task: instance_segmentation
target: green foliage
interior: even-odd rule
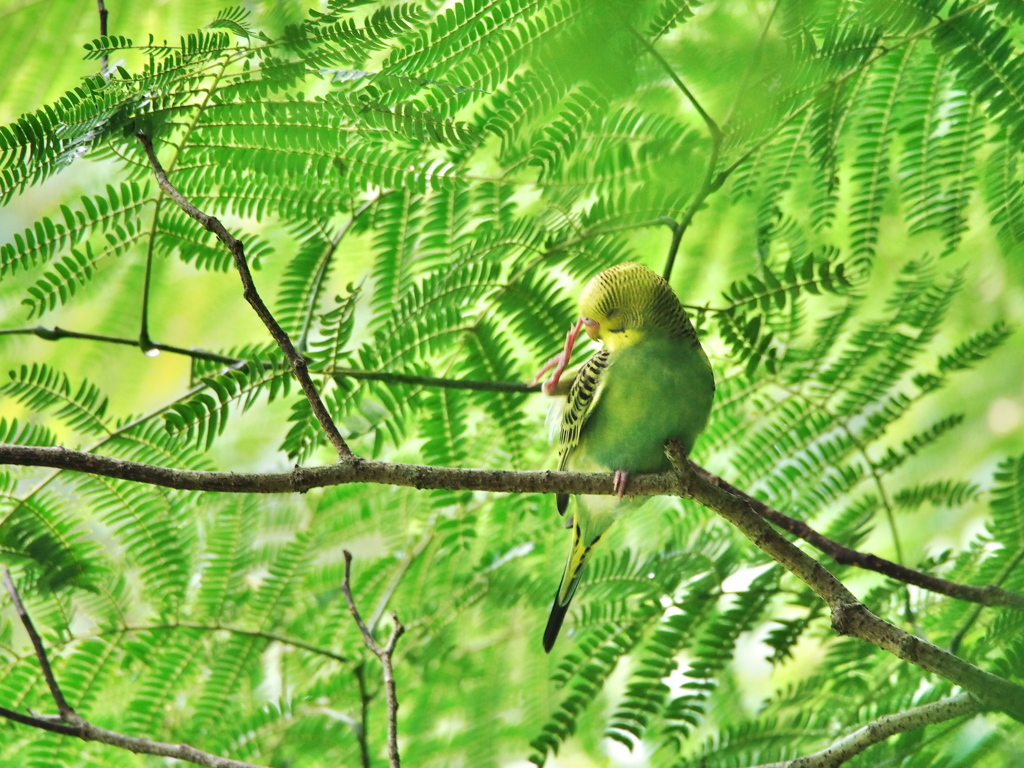
[[[632,259],[663,271],[672,229],[686,225],[671,281],[690,312],[717,375],[716,405],[693,458],[769,504],[839,541],[952,580],[1024,591],[1024,468],[1011,419],[1019,409],[1021,245],[1024,241],[1022,3],[931,0],[780,3],[773,9],[709,0],[468,0],[445,4],[330,1],[327,5],[211,8],[178,31],[170,7],[152,12],[168,29],[113,29],[55,43],[36,3],[11,11],[12,30],[39,29],[38,46],[0,45],[5,71],[41,80],[49,57],[85,47],[81,80],[59,80],[0,131],[0,204],[12,212],[0,245],[1,332],[0,443],[67,446],[138,462],[194,470],[275,471],[336,460],[281,353],[241,299],[231,253],[159,188],[136,134],[146,132],[177,190],[243,240],[258,289],[301,354],[341,432],[360,456],[444,466],[537,469],[553,466],[537,397],[522,386],[561,345],[583,283],[607,266]],[[746,766],[808,755],[877,718],[950,695],[950,685],[856,639],[836,637],[821,599],[703,508],[658,499],[615,524],[595,555],[553,656],[542,655],[539,635],[568,541],[550,498],[351,485],[271,497],[198,494],[71,472],[15,468],[0,474],[0,559],[11,568],[73,706],[103,726],[268,765],[349,765],[383,760],[385,712],[377,659],[367,652],[340,593],[344,548],[355,552],[353,593],[380,640],[395,609],[407,628],[396,656],[403,754],[410,765],[503,765],[517,760],[616,763],[623,748],[657,766]],[[1019,611],[970,605],[875,577],[850,582],[872,611],[1019,682],[1024,634]],[[885,741],[850,765],[1005,765],[1024,750],[1018,725],[990,715],[969,734],[957,719]],[[152,765],[152,760],[12,725],[0,729],[0,752],[39,766]],[[53,710],[37,665],[7,611],[0,622],[0,706]],[[193,355],[120,356],[158,340]],[[721,143],[673,78],[678,77],[718,123]],[[756,688],[750,667],[764,661],[776,677]],[[60,328],[16,326],[45,314]],[[844,580],[857,572],[819,558]],[[25,194],[46,181],[42,204]]]
[[[237,367],[232,367],[217,375],[201,378],[201,385],[196,393],[170,406],[163,414],[167,432],[173,442],[181,441],[187,444],[194,440],[198,446],[210,447],[217,436],[224,431],[230,411],[229,406],[235,405],[243,411],[248,410],[263,392],[267,392],[268,400],[272,400],[279,394],[287,391],[291,379],[289,373],[279,364],[273,364],[256,359]]]

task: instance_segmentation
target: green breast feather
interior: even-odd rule
[[[600,391],[580,429],[577,444],[566,451],[563,460],[565,468],[597,471],[595,465],[608,471],[625,470],[631,473],[660,472],[670,468],[663,446],[668,439],[678,439],[688,454],[708,419],[714,392],[713,374],[703,350],[690,340],[651,339],[612,354],[601,376]]]

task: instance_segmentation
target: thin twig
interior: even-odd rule
[[[154,348],[149,331],[149,308],[152,289],[152,276],[154,259],[160,216],[160,210],[165,197],[157,197],[154,207],[148,239],[145,268],[142,290],[142,299],[140,311],[140,325],[137,344],[144,353]]]
[[[673,236],[662,277],[670,282],[676,257],[682,238],[697,212],[711,193],[717,189],[715,176],[723,138],[723,134],[718,124],[704,109],[670,64],[644,36],[631,27],[630,31],[656,60],[686,97],[706,124],[711,140],[711,148],[701,185],[680,221],[673,226]]]
[[[968,618],[951,639],[949,643],[948,648],[951,653],[958,653],[961,644],[971,628],[981,615],[981,606],[977,606],[971,612]]]
[[[375,631],[390,601],[398,587],[412,565],[428,546],[433,537],[429,531],[416,545],[401,562],[397,571],[381,597],[368,623],[370,630]]]
[[[846,420],[839,425],[851,442],[857,449],[864,459],[877,490],[885,512],[891,538],[894,547],[896,558],[895,563],[900,567],[904,566],[905,561],[894,509],[882,478],[875,463],[868,453],[867,447],[856,435]],[[921,633],[913,607],[909,588],[904,584],[901,589],[904,601],[904,616],[907,623],[914,628],[916,632]],[[822,407],[827,412],[827,401]]]
[[[973,694],[985,708],[1004,712],[1020,722],[1024,722],[1024,687],[981,669],[920,638],[908,633],[875,615],[853,595],[847,587],[819,563],[779,534],[742,497],[733,495],[706,480],[691,468],[678,441],[669,441],[666,452],[679,474],[678,495],[695,501],[714,511],[738,528],[755,545],[804,583],[829,606],[832,616],[832,628],[840,634],[857,637],[923,669],[941,676]]]
[[[99,15],[99,29],[101,37],[106,37],[108,29],[108,12],[105,7],[104,0],[97,0],[98,11]],[[106,75],[108,67],[108,57],[105,53],[100,59],[101,67],[101,74]]]
[[[0,716],[25,725],[48,731],[89,741],[96,741],[136,753],[157,755],[186,761],[209,768],[261,768],[260,766],[207,753],[185,744],[169,744],[130,736],[98,727],[90,723],[76,713],[67,703],[56,681],[43,644],[22,602],[8,570],[5,566],[2,580],[13,601],[16,610],[31,641],[44,676],[59,712],[60,722],[53,718],[33,714],[27,715],[0,706]]]
[[[346,223],[342,225],[323,253],[310,287],[310,293],[304,316],[297,346],[299,350],[305,350],[320,292],[328,273],[331,260],[341,242],[362,215],[363,215],[393,190],[387,190],[379,193],[352,212]]]
[[[435,388],[517,393],[540,393],[540,384],[533,385],[520,382],[488,381],[440,377],[421,376],[383,371],[369,371],[347,368],[333,368],[323,372],[329,375],[360,380],[371,380],[394,384],[404,384]]]
[[[704,109],[700,103],[667,61],[645,37],[635,29],[630,27],[631,32],[643,46],[659,63],[673,81],[686,97],[704,121],[712,138],[721,140],[721,130],[716,122]]]
[[[748,88],[752,74],[760,63],[761,55],[763,51],[767,35],[782,0],[775,0],[761,31],[752,59],[745,69],[739,85],[728,110],[723,120],[723,126],[728,124],[736,107]]]
[[[204,213],[183,197],[171,183],[157,157],[151,141],[144,132],[140,131],[136,135],[144,149],[161,188],[184,212],[218,237],[227,247],[231,253],[243,285],[244,297],[253,308],[285,355],[310,403],[312,410],[341,459],[349,459],[353,455],[326,408],[308,372],[306,361],[296,350],[289,337],[273,316],[257,292],[245,257],[243,244],[229,233],[217,218]]]
[[[79,738],[85,741],[94,741],[139,754],[147,754],[181,760],[209,768],[264,768],[258,765],[228,758],[199,750],[187,744],[173,744],[130,736],[96,726],[83,719],[79,725],[67,725],[36,716],[28,716],[0,707],[0,716],[22,724],[36,728]]]
[[[670,242],[669,250],[662,276],[666,281],[670,281],[675,261],[684,232],[684,228],[677,223],[671,226],[672,232],[672,238]]]
[[[372,371],[340,367],[333,367],[323,370],[311,369],[311,373],[361,380],[370,380],[393,384],[402,384],[451,389],[524,393],[540,393],[540,385],[531,385],[521,382],[507,382],[422,376],[385,371]],[[140,340],[122,337],[74,331],[58,327],[35,326],[31,327],[0,329],[0,335],[33,335],[48,341],[58,341],[64,339],[79,339],[132,347],[141,347]],[[230,356],[195,347],[188,348],[157,342],[150,340],[146,348],[186,356],[193,359],[220,363],[234,367],[256,364],[268,369],[272,367],[272,363]]]
[[[845,546],[819,533],[803,522],[784,514],[742,491],[709,471],[691,462],[692,469],[706,480],[728,492],[741,498],[757,513],[777,526],[802,539],[829,556],[839,564],[850,565],[876,572],[902,582],[954,598],[987,606],[1003,606],[1024,610],[1024,595],[1004,590],[996,586],[972,586],[944,579],[912,569],[869,553],[863,553]]]
[[[968,693],[961,693],[949,698],[912,708],[905,711],[881,717],[843,738],[821,751],[792,760],[759,765],[753,768],[834,768],[863,752],[868,748],[894,735],[960,717],[978,713],[982,708],[978,701]]]
[[[342,589],[354,620],[361,632],[367,648],[377,656],[382,666],[387,699],[388,739],[389,765],[393,768],[400,768],[400,759],[397,736],[397,720],[398,704],[392,659],[397,642],[406,629],[398,619],[396,611],[392,613],[394,628],[386,645],[382,649],[376,642],[370,629],[363,621],[353,598],[350,581],[352,554],[344,549],[345,571]]]
[[[172,623],[147,625],[125,625],[116,631],[136,633],[155,631],[167,631],[181,629],[188,629],[206,632],[226,632],[230,634],[265,640],[269,643],[274,642],[328,658],[343,664],[349,663],[353,660],[341,654],[303,641],[298,639],[275,633],[255,630],[249,630],[233,626],[216,624],[210,625],[185,621]]]
[[[371,768],[371,764],[367,736],[369,712],[369,704],[373,697],[368,693],[365,677],[365,663],[361,662],[354,668],[353,673],[356,678],[360,696],[360,708],[361,716],[354,730],[360,749],[361,762],[362,768]]]
[[[957,653],[960,645],[981,614],[980,606],[974,610],[950,641],[948,650],[952,653]],[[1024,560],[1024,550],[1020,550],[1010,560],[1004,563],[993,584],[985,589],[994,588],[999,589],[998,585],[1003,583],[1007,577],[1014,573]]]
[[[73,709],[68,704],[55,678],[41,639],[32,622],[21,600],[8,568],[4,566],[2,580],[33,646],[34,650],[45,680],[57,707],[61,720],[72,725],[77,723],[80,719]]]
[[[68,736],[80,736],[80,732],[78,727],[61,723],[45,717],[24,714],[4,707],[0,707],[0,717],[25,725],[39,729]]]

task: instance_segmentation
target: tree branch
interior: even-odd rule
[[[312,410],[341,459],[350,459],[352,453],[337,428],[322,401],[308,373],[306,361],[296,350],[289,337],[273,316],[257,292],[245,257],[243,244],[229,233],[218,219],[202,212],[184,198],[170,182],[155,153],[152,142],[144,132],[140,131],[136,134],[145,151],[161,189],[188,215],[218,237],[231,253],[243,285],[244,297],[253,308],[283,352],[310,403]]]
[[[989,673],[882,620],[857,601],[853,594],[818,562],[778,534],[742,495],[734,495],[690,466],[678,445],[669,443],[669,454],[678,472],[655,475],[639,475],[630,482],[633,495],[674,494],[699,502],[738,527],[755,545],[795,575],[830,606],[833,627],[838,633],[859,637],[904,660],[943,677],[971,692],[987,708],[1000,710],[1024,722],[1024,688]],[[256,493],[302,492],[314,487],[350,482],[371,482],[420,488],[609,495],[615,493],[611,475],[604,473],[526,472],[435,467],[368,461],[357,457],[328,467],[298,468],[289,473],[243,474],[173,470],[58,448],[0,445],[0,461],[25,465],[54,466],[180,489]]]
[[[3,582],[34,648],[35,653],[59,713],[56,717],[23,714],[0,706],[0,716],[22,724],[63,735],[76,737],[86,741],[96,741],[136,753],[168,757],[189,762],[209,768],[260,768],[260,766],[207,753],[185,744],[170,744],[130,736],[98,727],[90,723],[76,713],[67,703],[57,683],[41,640],[26,612],[6,566],[3,570]]]
[[[375,631],[393,595],[413,564],[426,549],[433,538],[433,534],[428,532],[401,561],[397,571],[378,602],[368,624],[371,632]]]
[[[912,635],[885,621],[870,611],[831,573],[815,560],[777,533],[742,497],[733,495],[706,480],[692,469],[677,441],[669,441],[667,452],[679,475],[678,495],[691,499],[713,510],[738,528],[752,543],[793,574],[829,605],[832,615],[832,626],[839,634],[857,637],[925,670],[937,674],[969,691],[987,708],[1001,711],[1024,723],[1024,688],[981,669],[918,637]]]
[[[961,693],[949,698],[890,715],[883,716],[818,752],[792,760],[759,765],[753,768],[835,768],[874,745],[894,735],[966,715],[972,715],[982,710],[978,701],[968,693]]]
[[[382,649],[374,639],[371,629],[363,622],[352,595],[350,582],[352,554],[344,549],[345,569],[344,580],[342,588],[351,613],[362,634],[366,645],[380,660],[382,667],[387,699],[388,742],[389,762],[391,768],[400,768],[400,758],[397,737],[397,718],[398,704],[392,659],[397,642],[405,630],[394,611],[392,613],[394,628],[386,645]]]
[[[685,229],[680,223],[677,223],[673,220],[671,224],[672,236],[666,261],[662,276],[666,281],[670,281],[675,261]],[[692,214],[690,217],[692,221]]]
[[[518,493],[614,494],[612,474],[544,471],[495,470],[440,467],[369,460],[358,457],[335,464],[316,467],[296,467],[288,472],[270,473],[243,473],[173,469],[58,447],[44,447],[0,444],[0,464],[47,467],[76,471],[176,489],[241,493],[303,493],[311,489],[355,482],[364,482],[426,489],[471,490]],[[676,482],[672,474],[654,474],[630,477],[630,493],[636,495],[661,495],[675,492]]]
[[[372,461],[356,457],[343,463],[321,467],[298,467],[284,473],[245,473],[181,470],[136,462],[58,447],[25,446],[0,443],[0,464],[44,467],[88,473],[175,489],[240,493],[303,493],[311,489],[355,482],[367,482],[425,489],[464,490],[517,493],[560,493],[601,495],[614,493],[611,475],[600,473],[468,469]],[[951,597],[988,606],[1003,606],[1024,611],[1024,595],[994,586],[970,586],[932,576],[846,547],[822,535],[803,522],[790,517],[757,500],[702,467],[690,462],[691,470],[708,483],[744,500],[756,513],[832,557],[837,563],[864,568]],[[630,480],[630,494],[635,496],[675,494],[677,485],[673,475],[638,475]]]

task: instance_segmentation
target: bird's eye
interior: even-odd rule
[[[608,328],[609,332],[614,333],[621,333],[625,332],[626,328],[617,328],[619,329],[612,328]]]

